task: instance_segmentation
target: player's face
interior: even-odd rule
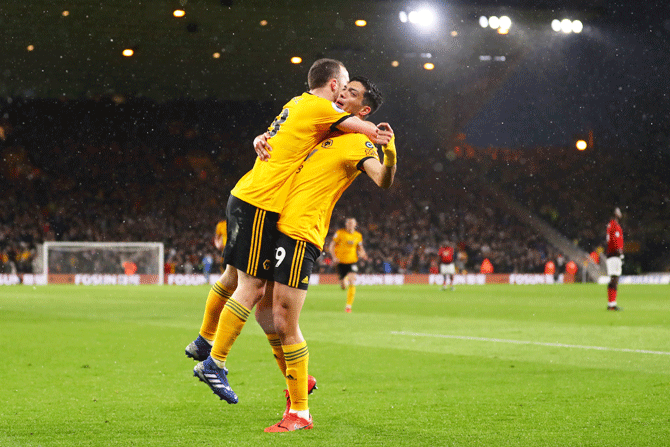
[[[340,93],[341,89],[345,88],[349,81],[349,74],[345,67],[340,67],[340,72],[336,79],[338,83],[337,89],[333,92],[333,96],[332,101],[336,101]]]
[[[365,91],[365,87],[360,82],[354,81],[349,83],[344,87],[336,101],[337,105],[348,113],[356,115],[364,106],[362,104]]]
[[[345,223],[346,230],[351,233],[351,232],[355,231],[357,224],[356,220],[354,219],[347,219]]]

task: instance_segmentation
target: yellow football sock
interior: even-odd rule
[[[282,346],[286,363],[286,375],[289,394],[291,401],[291,410],[298,411],[305,411],[309,409],[308,404],[308,366],[309,354],[306,342],[295,344]]]
[[[267,337],[270,344],[276,361],[283,375],[286,376],[286,372],[287,368],[281,343],[279,336],[276,334],[266,334]]]
[[[225,362],[228,354],[233,344],[240,333],[251,311],[234,299],[230,298],[225,305],[221,313],[217,329],[215,341],[210,354],[214,359],[220,362]]]
[[[347,306],[351,307],[353,304],[355,298],[356,288],[354,285],[350,285],[347,291]]]
[[[204,338],[210,341],[214,340],[216,336],[216,332],[221,312],[226,303],[231,296],[233,292],[226,290],[219,280],[217,281],[210,290],[208,295],[203,320],[200,331],[200,335]]]

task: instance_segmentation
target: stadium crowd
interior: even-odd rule
[[[166,272],[190,273],[199,271],[205,254],[216,255],[212,240],[215,224],[223,215],[230,190],[255,159],[250,139],[263,130],[274,113],[270,103],[225,103],[214,101],[177,101],[161,104],[148,100],[113,97],[90,100],[5,100],[1,103],[0,140],[3,162],[0,169],[0,273],[38,271],[38,248],[43,241],[163,241],[166,247]],[[605,190],[598,187],[613,161],[603,157],[600,163],[570,163],[567,157],[552,157],[538,150],[525,165],[478,157],[445,157],[444,152],[421,153],[412,139],[403,144],[403,128],[397,128],[400,161],[396,184],[388,191],[377,190],[367,178],[358,179],[337,204],[331,224],[331,235],[347,216],[356,216],[370,260],[362,264],[362,272],[437,273],[437,249],[447,241],[456,245],[459,271],[477,271],[484,257],[490,259],[497,272],[543,272],[546,261],[560,255],[540,234],[497,206],[495,187],[504,188],[589,251],[601,243],[607,216]],[[658,197],[646,196],[648,202],[665,201],[666,212],[649,210],[645,216],[658,225],[668,227],[668,184]],[[620,188],[626,192],[623,203],[643,209],[646,202],[635,203],[640,192],[632,177]],[[320,257],[319,271],[332,271],[328,255]],[[635,235],[641,224],[626,222]]]

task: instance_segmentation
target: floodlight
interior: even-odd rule
[[[402,23],[406,23],[408,20],[408,16],[406,12],[404,11],[400,11],[399,15],[399,19]]]
[[[511,27],[512,23],[511,19],[507,16],[502,16],[499,21],[500,25],[500,29],[501,28],[509,30]]]
[[[487,17],[485,16],[481,16],[479,19],[479,23],[482,28],[487,28],[489,25],[489,21]]]
[[[574,20],[572,23],[572,31],[575,33],[581,33],[582,29],[583,31],[583,26],[582,22],[578,20]]]
[[[489,19],[489,26],[493,29],[498,29],[500,26],[500,19],[496,16],[491,16]]]
[[[553,21],[552,19],[551,25],[552,29],[556,32],[560,32],[561,30],[561,21],[557,20],[559,19],[554,19]]]
[[[561,22],[561,31],[566,34],[572,32],[572,21],[568,19],[563,19]]]
[[[430,28],[434,23],[435,17],[434,12],[426,8],[422,8],[424,9],[410,11],[407,16],[410,23],[414,24],[422,28]]]

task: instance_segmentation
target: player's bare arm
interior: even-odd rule
[[[392,135],[392,131],[390,132],[382,127],[388,123],[380,123],[380,125],[376,125],[370,122],[362,120],[356,116],[351,116],[338,124],[337,128],[341,131],[345,132],[365,134],[373,143],[383,145],[388,143]]]
[[[339,261],[335,254],[335,242],[336,241],[332,240],[329,245],[328,250],[331,256],[333,263],[333,265],[335,265],[339,263]]]
[[[378,159],[372,158],[367,159],[363,164],[363,167],[368,176],[380,187],[383,189],[388,189],[393,183],[396,170],[396,162],[397,156],[394,142],[394,138],[386,145],[382,147],[384,154],[384,164],[380,163]]]
[[[369,259],[365,250],[363,247],[362,243],[359,243],[357,247],[358,257],[363,260],[368,261]]]

